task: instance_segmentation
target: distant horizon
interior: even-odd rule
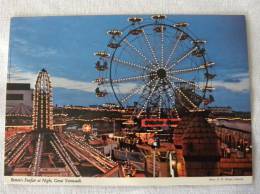
[[[108,39],[106,33],[108,29],[125,27],[127,24],[126,20],[129,16],[122,16],[76,16],[30,17],[12,18],[10,32],[9,67],[9,82],[18,83],[25,82],[30,83],[32,90],[38,73],[43,67],[47,70],[53,83],[53,88],[54,104],[63,105],[87,106],[92,105],[98,105],[106,103],[117,103],[112,93],[107,99],[97,98],[94,91],[97,85],[92,82],[98,77],[98,72],[94,69],[97,58],[92,54],[97,51],[105,49]],[[247,48],[245,19],[244,16],[217,16],[209,15],[205,16],[195,15],[169,15],[168,18],[177,21],[185,21],[189,22],[191,31],[199,37],[208,41],[206,47],[208,51],[207,56],[210,60],[216,63],[214,71],[217,75],[213,85],[217,89],[211,93],[216,101],[209,106],[225,107],[229,106],[236,111],[251,112]]]
[[[115,102],[104,102],[100,104],[89,104],[85,105],[75,104],[61,104],[53,103],[54,107],[58,106],[56,107],[72,106],[86,107],[95,106],[102,106],[104,104],[110,104],[108,103],[119,105]],[[236,110],[232,107],[228,105],[226,106],[209,106],[206,108],[226,108],[231,107],[232,111],[238,112],[251,113],[250,109],[249,111],[243,110]],[[12,82],[7,82],[7,84],[10,83],[17,84],[15,83],[26,84],[30,84],[30,90],[34,90],[34,88],[32,88],[30,83],[13,82]],[[53,100],[55,103],[55,98],[53,95]]]

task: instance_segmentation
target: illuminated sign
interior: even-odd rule
[[[141,122],[141,126],[144,127],[168,127],[168,126],[172,127],[176,127],[178,122],[181,120],[177,118],[164,119],[154,118],[151,119],[142,119]]]

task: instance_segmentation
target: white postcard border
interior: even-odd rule
[[[187,185],[222,185],[245,184],[253,184],[253,176],[227,176],[205,177],[176,177],[170,178],[166,177],[150,178],[149,177],[145,178],[127,178],[95,177],[89,178],[91,177],[45,177],[23,176],[4,176],[4,183],[7,184],[32,185],[65,185],[69,186],[78,185],[101,186],[155,186],[153,185],[160,186]]]

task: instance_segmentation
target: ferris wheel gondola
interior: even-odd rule
[[[184,28],[189,26],[189,23],[185,22],[178,22],[180,23],[175,23],[173,26],[177,28]]]
[[[96,96],[99,97],[104,97],[109,93],[105,90],[101,91],[99,87],[98,86],[95,90]]]
[[[153,15],[150,20],[137,17],[131,17],[127,20],[132,24],[122,30],[112,29],[107,32],[110,38],[107,45],[107,51],[100,51],[95,54],[100,58],[95,68],[104,75],[95,80],[99,87],[110,87],[116,100],[120,106],[125,108],[134,104],[134,109],[133,116],[138,117],[155,117],[160,118],[179,117],[178,111],[181,109],[191,112],[198,111],[204,111],[205,106],[214,101],[213,96],[208,94],[214,90],[210,82],[216,75],[210,72],[210,70],[214,64],[206,59],[206,50],[205,45],[208,41],[194,38],[188,29],[189,23],[185,22],[172,23],[165,15]],[[102,91],[98,88],[98,93]],[[104,96],[108,95],[107,91]]]

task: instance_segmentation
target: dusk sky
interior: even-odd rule
[[[106,33],[109,30],[115,28],[121,29],[130,24],[126,21],[129,16],[77,16],[69,17],[43,17],[13,18],[11,23],[10,36],[10,45],[9,68],[10,78],[9,82],[19,82],[30,83],[33,89],[37,74],[43,67],[49,72],[54,88],[54,103],[60,105],[85,105],[100,104],[109,101],[114,102],[112,93],[109,98],[104,99],[96,97],[94,92],[96,85],[91,82],[98,77],[98,73],[95,68],[97,57],[93,55],[97,51],[105,49],[109,39]],[[207,40],[206,46],[208,59],[216,63],[213,72],[217,75],[213,82],[213,86],[216,88],[212,93],[215,99],[211,106],[230,106],[235,110],[246,111],[250,111],[250,99],[246,32],[244,16],[208,16],[168,16],[168,19],[177,22],[184,21],[190,23],[189,30],[192,34],[192,36]],[[143,16],[149,19],[151,16]]]

